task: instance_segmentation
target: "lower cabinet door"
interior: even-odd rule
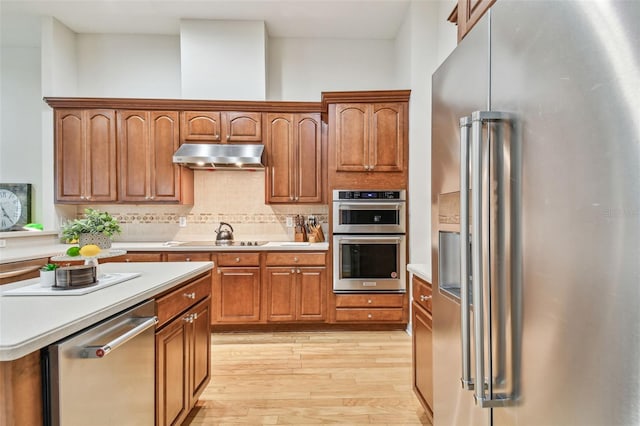
[[[186,370],[187,371],[188,331],[187,327],[188,323],[182,317],[178,317],[156,334],[156,378],[157,382],[156,403],[156,425],[161,426],[179,424],[189,411]]]
[[[430,417],[433,418],[433,371],[432,318],[429,313],[414,302],[412,306],[413,308],[412,328],[413,342],[413,357],[414,391]]]
[[[304,267],[298,269],[298,288],[297,319],[305,321],[322,321],[325,319],[326,283],[326,267]]]
[[[193,321],[190,325],[191,336],[189,340],[191,344],[189,374],[190,406],[192,406],[209,382],[210,376],[210,345],[211,341],[210,324],[210,298],[206,298],[188,312],[193,313]]]
[[[261,286],[260,267],[218,267],[218,275],[214,284],[214,299],[216,306],[216,313],[214,321],[218,323],[235,323],[260,322],[260,302],[261,298],[260,293]]]
[[[291,321],[295,320],[296,306],[296,272],[294,267],[269,267],[266,272],[267,276],[267,283],[266,287],[267,295],[267,317],[268,321]]]

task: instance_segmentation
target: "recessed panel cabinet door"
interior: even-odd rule
[[[189,390],[190,402],[189,406],[193,406],[197,398],[209,382],[210,374],[210,346],[211,341],[210,324],[210,298],[206,298],[188,312],[193,314],[193,322],[189,324],[192,335],[189,340],[191,345],[189,353],[190,358],[189,369]]]
[[[180,139],[182,143],[197,142],[221,142],[221,117],[220,112],[199,112],[185,111],[181,113]]]
[[[278,203],[288,203],[294,201],[295,181],[294,174],[296,171],[294,162],[295,160],[295,154],[293,114],[282,114],[268,113],[265,146],[268,167],[266,179],[267,189],[267,202]]]
[[[296,114],[295,119],[296,153],[296,201],[307,203],[320,203],[322,200],[322,154],[321,131],[321,122],[319,114]]]
[[[269,267],[267,270],[267,315],[268,321],[292,321],[296,319],[296,281],[297,277],[294,267]]]
[[[57,109],[55,112],[56,202],[93,202],[116,201],[117,197],[116,154],[116,122],[114,110]]]
[[[222,112],[222,136],[225,142],[260,142],[262,139],[262,113],[258,112]]]
[[[372,112],[372,127],[370,144],[369,149],[369,160],[370,170],[377,171],[402,171],[404,164],[404,131],[403,118],[406,114],[404,110],[404,104],[396,103],[387,103],[385,104],[374,104]]]
[[[261,280],[259,267],[218,267],[218,274],[216,282],[214,282],[214,294],[213,298],[216,304],[216,314],[213,322],[222,323],[233,323],[256,322],[260,321]]]
[[[178,112],[172,111],[123,111],[118,112],[120,172],[120,200],[126,202],[179,202],[181,198],[181,167],[173,163],[173,155],[179,144],[179,135]]]
[[[297,269],[298,273],[297,312],[296,319],[310,321],[319,321],[324,320],[326,311],[325,307],[326,295],[326,267],[304,267]]]
[[[189,409],[187,386],[187,369],[189,344],[188,339],[188,323],[182,317],[178,317],[156,334],[156,375],[157,387],[164,392],[157,392],[157,401],[156,424],[160,426],[178,424],[186,415]]]
[[[340,104],[336,106],[336,171],[363,171],[368,164],[369,152],[368,152],[370,124],[369,106],[366,104]]]

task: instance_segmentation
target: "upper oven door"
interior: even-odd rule
[[[335,201],[333,205],[333,233],[406,233],[405,216],[405,201]]]

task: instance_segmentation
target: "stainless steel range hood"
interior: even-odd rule
[[[252,170],[264,168],[261,158],[264,147],[262,144],[182,144],[174,154],[173,159],[174,163],[183,165],[193,169],[200,169],[241,170]]]

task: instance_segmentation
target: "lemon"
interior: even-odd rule
[[[66,256],[67,255],[71,257],[79,256],[80,254],[80,248],[76,246],[72,246],[74,247],[70,247],[66,252]]]
[[[93,257],[97,255],[101,252],[101,248],[96,245],[90,244],[84,246],[79,249],[79,254],[85,257]]]

